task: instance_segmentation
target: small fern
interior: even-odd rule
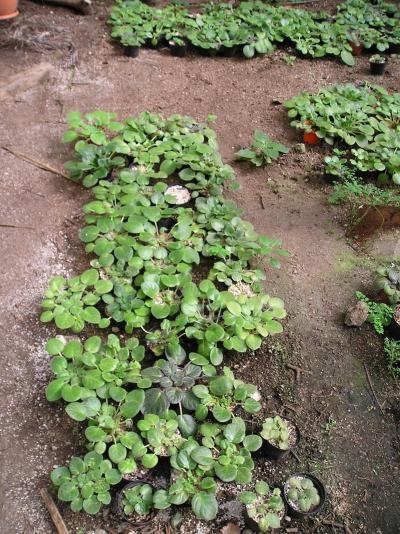
[[[394,307],[383,303],[378,303],[371,300],[362,293],[360,292],[356,292],[356,297],[361,301],[368,305],[368,321],[373,325],[376,332],[380,334],[384,334],[384,328],[390,324],[392,320],[394,309]]]

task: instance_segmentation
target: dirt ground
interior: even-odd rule
[[[232,195],[259,232],[280,238],[292,255],[279,270],[268,269],[267,290],[285,299],[288,314],[284,334],[273,338],[258,353],[235,357],[231,363],[240,377],[257,383],[264,397],[265,410],[289,415],[296,420],[303,436],[296,456],[276,466],[257,459],[257,472],[272,483],[281,484],[290,473],[309,469],[325,482],[329,500],[319,519],[287,526],[302,534],[346,531],[328,524],[332,521],[346,526],[352,534],[393,534],[400,532],[399,483],[399,389],[386,372],[382,343],[368,326],[353,330],[343,326],[342,313],[353,300],[355,290],[371,291],[371,268],[380,256],[399,254],[397,232],[378,236],[360,246],[345,237],[343,211],[326,203],[328,188],[319,173],[324,150],[318,147],[302,153],[291,152],[277,163],[257,171],[246,164],[232,163],[243,188]],[[329,84],[370,80],[367,57],[360,57],[353,69],[331,60],[297,60],[291,68],[281,60],[287,50],[251,60],[196,57],[174,58],[167,51],[143,50],[137,59],[127,59],[110,39],[105,23],[109,3],[100,3],[91,16],[83,17],[61,8],[46,7],[22,0],[20,22],[46,21],[49,43],[62,36],[64,48],[38,52],[29,49],[0,48],[0,86],[12,75],[45,60],[54,67],[47,82],[0,101],[0,145],[7,145],[59,168],[71,155],[71,149],[59,143],[67,111],[103,109],[117,112],[120,118],[143,111],[188,114],[202,121],[209,113],[218,115],[216,126],[223,160],[230,163],[238,147],[249,143],[254,129],[261,129],[277,140],[291,146],[302,140],[289,124],[282,102],[303,90],[312,91]],[[80,222],[80,208],[89,195],[83,188],[0,150],[2,171],[0,228],[1,238],[1,386],[0,408],[1,492],[0,532],[6,534],[51,534],[55,531],[38,493],[40,487],[48,486],[50,469],[64,463],[73,453],[81,454],[80,429],[65,415],[62,407],[47,404],[43,391],[51,376],[43,343],[55,332],[39,322],[40,301],[50,276],[77,274],[89,264],[77,235]],[[94,519],[71,513],[66,506],[59,507],[72,534],[103,528],[110,534],[121,531],[106,511]],[[179,532],[216,533],[227,521],[240,522],[240,511],[227,490],[226,502],[214,525],[196,522],[187,514]],[[388,89],[399,90],[400,60],[392,59],[384,77],[379,80]],[[368,368],[375,392],[384,409],[382,415],[372,395],[364,365]],[[298,381],[287,363],[304,368]],[[0,32],[8,27],[3,21]]]

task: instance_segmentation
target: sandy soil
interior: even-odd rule
[[[262,391],[266,410],[293,416],[302,431],[302,440],[296,455],[279,466],[257,459],[257,474],[278,485],[293,471],[311,470],[325,482],[329,497],[321,520],[347,524],[353,534],[393,534],[400,531],[398,437],[399,393],[385,368],[382,343],[367,326],[358,331],[342,326],[342,313],[353,300],[355,290],[370,291],[370,268],[381,254],[395,254],[399,236],[394,233],[359,246],[344,237],[343,212],[326,204],[327,191],[319,172],[324,150],[317,147],[302,153],[291,152],[274,165],[258,170],[234,162],[242,189],[232,195],[259,232],[281,238],[292,255],[279,271],[268,269],[267,291],[285,298],[288,314],[284,334],[265,344],[261,352],[233,358],[232,364],[242,378],[256,382]],[[66,10],[41,6],[22,0],[21,18],[44,17],[50,30],[61,29],[65,40],[75,46],[45,53],[5,48],[0,52],[0,84],[11,74],[45,60],[54,66],[49,82],[0,102],[1,131],[0,145],[7,145],[59,167],[72,156],[70,149],[58,141],[64,129],[67,110],[91,111],[99,108],[117,112],[121,118],[144,111],[189,114],[202,121],[210,112],[219,116],[216,125],[223,159],[230,163],[237,147],[248,144],[256,127],[290,146],[300,141],[280,103],[303,90],[312,91],[330,83],[369,80],[367,58],[361,56],[353,69],[329,60],[298,60],[291,68],[281,60],[286,50],[252,60],[194,57],[172,58],[167,51],[143,50],[138,59],[127,59],[110,39],[105,25],[107,4],[99,5],[92,16],[82,17]],[[52,467],[66,461],[74,453],[81,453],[80,429],[69,421],[61,406],[48,405],[43,390],[50,377],[44,341],[55,332],[39,323],[39,304],[48,280],[53,275],[78,273],[88,264],[77,236],[81,207],[88,194],[83,188],[33,166],[0,149],[2,166],[0,223],[2,270],[1,283],[2,315],[0,425],[1,431],[1,504],[0,531],[9,534],[52,534],[54,530],[37,490],[48,485],[48,474]],[[228,490],[226,503],[214,525],[200,524],[186,515],[180,532],[216,533],[227,520],[239,521],[240,513]],[[107,512],[94,519],[72,513],[60,506],[71,533],[103,527],[109,533],[120,531]],[[399,89],[400,60],[392,60],[381,84],[393,90]],[[342,531],[311,520],[297,525],[299,533]],[[367,364],[377,396],[384,407],[384,416],[376,407],[363,365]],[[306,370],[298,382],[286,363],[298,365]]]

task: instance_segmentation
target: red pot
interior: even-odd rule
[[[18,1],[19,0],[0,0],[0,20],[3,20],[17,16],[19,14],[17,9]]]
[[[360,56],[362,53],[364,47],[362,46],[364,45],[353,43],[355,42],[350,41],[349,43],[352,49],[353,55],[356,56]]]
[[[311,145],[315,145],[319,143],[320,139],[318,137],[315,132],[311,131],[312,132],[304,132],[303,136],[303,140],[305,144]]]

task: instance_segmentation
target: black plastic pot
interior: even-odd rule
[[[380,63],[370,62],[370,73],[373,75],[383,75],[386,67],[386,60],[384,63]]]
[[[400,325],[394,320],[392,320],[392,321],[388,327],[388,331],[389,337],[396,340],[400,340]]]
[[[171,54],[176,57],[185,57],[185,56],[187,52],[187,47],[184,43],[184,45],[170,45]]]
[[[131,488],[137,486],[137,485],[148,484],[153,488],[153,492],[156,488],[154,486],[145,480],[134,480],[127,483],[117,492],[113,506],[113,513],[121,519],[127,522],[133,526],[139,527],[147,525],[149,522],[153,520],[157,513],[157,511],[153,510],[146,519],[139,521],[135,521],[130,519],[124,514],[123,507],[123,490]]]
[[[321,481],[314,476],[310,474],[306,473],[295,473],[289,477],[301,477],[309,479],[312,481],[319,494],[320,498],[320,502],[318,506],[311,510],[307,512],[303,512],[296,509],[291,506],[289,501],[286,496],[286,491],[285,491],[288,481],[286,481],[282,489],[283,499],[287,507],[288,513],[291,517],[296,518],[303,518],[313,516],[319,513],[322,509],[325,503],[326,497],[326,491],[324,486]]]
[[[228,47],[226,46],[221,46],[219,50],[219,55],[223,57],[233,57],[236,55],[237,51],[237,46]]]
[[[263,438],[263,443],[259,451],[260,455],[272,460],[281,460],[285,458],[290,452],[292,450],[298,445],[301,436],[298,427],[291,420],[284,418],[286,420],[290,422],[295,428],[296,433],[297,437],[296,442],[294,446],[288,449],[281,449],[277,447],[273,444],[267,440]]]
[[[323,176],[325,182],[329,184],[332,184],[340,180],[340,177],[336,175],[328,173],[325,172]]]
[[[128,57],[134,58],[138,56],[139,55],[140,47],[132,46],[124,46],[124,54]]]

